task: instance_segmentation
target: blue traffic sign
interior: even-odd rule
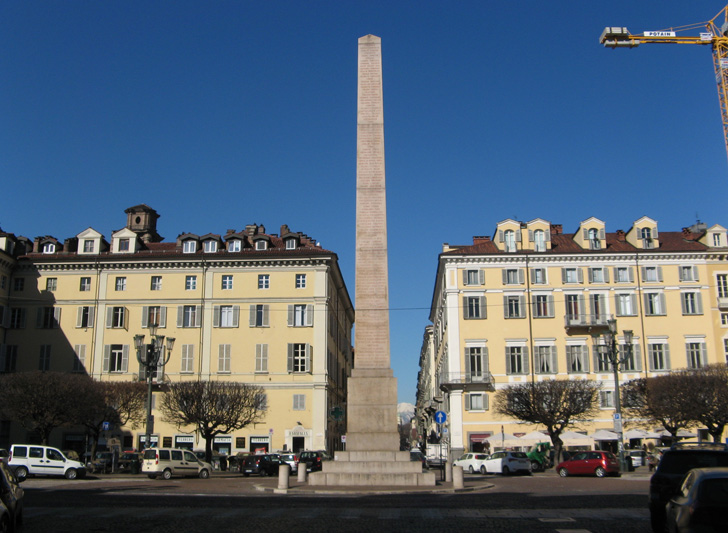
[[[443,424],[445,423],[447,419],[447,414],[443,411],[437,411],[435,415],[435,420],[437,424]]]

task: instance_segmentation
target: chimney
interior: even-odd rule
[[[289,228],[286,224],[282,224],[280,228],[280,232],[279,235],[282,236],[283,236],[289,233],[290,232]]]
[[[33,247],[32,252],[34,253],[38,253],[40,250],[40,243],[41,237],[36,237],[33,242]]]
[[[626,238],[624,230],[619,229],[616,231],[616,235],[617,241],[622,241],[623,243],[626,239]]]
[[[490,236],[473,236],[473,245],[477,245],[490,242],[491,241]]]
[[[563,231],[563,228],[561,224],[551,224],[550,227],[551,235],[561,235]]]
[[[253,236],[257,234],[257,230],[258,228],[256,224],[245,225],[245,233],[249,236]]]

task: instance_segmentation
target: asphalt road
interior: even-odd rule
[[[646,505],[649,477],[645,475],[626,475],[621,478],[561,478],[551,473],[514,477],[466,475],[465,491],[453,491],[451,485],[440,485],[434,491],[426,490],[402,492],[393,488],[382,487],[367,494],[358,490],[316,491],[291,479],[291,488],[284,494],[275,493],[278,483],[276,478],[261,478],[217,473],[208,480],[193,479],[151,480],[143,476],[98,476],[76,481],[46,478],[28,479],[23,485],[26,492],[24,533],[107,532],[235,532],[257,530],[269,533],[281,531],[312,532],[435,532],[464,531],[580,533],[649,532],[649,516]]]

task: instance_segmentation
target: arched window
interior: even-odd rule
[[[512,230],[505,230],[504,234],[505,252],[516,252],[516,241],[515,232]]]
[[[534,230],[534,250],[540,252],[546,250],[545,232],[542,230]]]

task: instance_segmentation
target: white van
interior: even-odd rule
[[[164,448],[150,448],[143,451],[142,472],[147,474],[149,478],[154,479],[161,475],[163,479],[167,480],[174,476],[198,476],[203,479],[209,478],[212,467],[209,463],[198,460],[194,453],[186,449]]]
[[[86,468],[82,463],[69,459],[59,449],[41,445],[13,444],[11,447],[7,465],[14,471],[17,478],[21,480],[30,475],[47,475],[64,476],[68,479],[84,478],[86,474]]]

